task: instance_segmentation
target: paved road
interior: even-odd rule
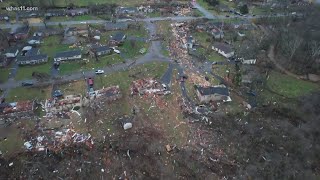
[[[234,18],[247,19],[251,19],[269,17],[277,17],[292,16],[296,16],[298,15],[286,14],[266,15],[262,15],[250,16],[252,15],[244,16],[230,15],[230,17],[227,17],[219,15],[213,15],[208,11],[203,8],[197,4],[194,6],[200,11],[206,15],[203,17],[182,16],[164,17],[158,17],[150,18],[138,19],[132,20],[134,19],[119,19],[118,22],[140,22],[161,21],[188,21],[197,19],[201,19],[205,18],[210,19],[229,19]],[[84,22],[88,24],[104,24],[112,21],[100,20],[87,20],[83,21],[71,21],[51,22],[47,22],[47,26],[56,26],[60,24],[66,26],[70,26],[75,25],[84,24]],[[23,26],[23,23],[18,23],[16,24],[0,24],[0,28],[5,29],[13,29],[13,30],[19,27]],[[31,23],[28,25],[35,27],[44,27],[44,23]]]

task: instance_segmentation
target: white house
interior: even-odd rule
[[[212,49],[216,51],[223,56],[227,58],[229,58],[233,56],[234,56],[234,52],[231,47],[232,46],[226,45],[228,44],[222,43],[217,42],[213,44]]]

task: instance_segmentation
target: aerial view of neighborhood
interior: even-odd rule
[[[0,0],[0,179],[75,179],[128,180],[133,179],[160,180],[188,179],[211,180],[302,179],[311,180],[320,178],[320,0]]]

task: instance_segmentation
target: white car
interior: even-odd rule
[[[84,22],[80,22],[80,24],[87,24],[87,22],[83,21]]]
[[[104,70],[97,70],[96,69],[95,74],[104,74]]]

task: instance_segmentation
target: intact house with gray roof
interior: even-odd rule
[[[200,102],[203,103],[208,103],[212,101],[231,101],[231,100],[228,88],[224,86],[218,86],[208,87],[196,86],[196,93]]]
[[[17,64],[22,65],[33,65],[37,64],[46,63],[48,60],[48,56],[43,54],[37,54],[37,55],[21,56],[17,57],[17,61],[16,59]]]
[[[227,58],[229,58],[233,56],[234,56],[234,51],[230,45],[223,43],[217,42],[212,45],[212,49],[216,51],[223,56]]]
[[[114,45],[114,46],[123,44],[124,40],[125,40],[126,36],[123,32],[118,32],[115,34],[110,36],[109,44]]]
[[[81,51],[79,50],[74,50],[72,51],[66,51],[57,53],[55,57],[54,56],[54,61],[57,62],[65,61],[76,60],[80,60],[82,57]]]
[[[96,47],[92,47],[90,50],[90,55],[93,57],[95,57],[95,53],[97,56],[101,56],[111,54],[112,52],[111,48],[107,46],[94,46]]]
[[[36,48],[33,48],[29,50],[25,53],[25,56],[33,56],[41,54],[40,53],[40,49]]]

